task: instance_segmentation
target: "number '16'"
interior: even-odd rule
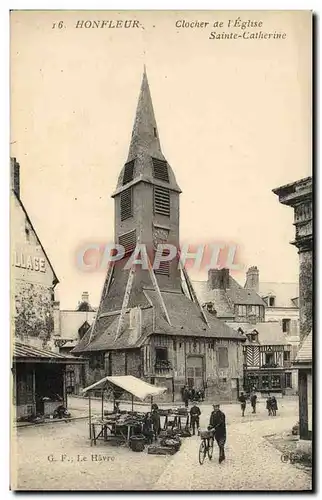
[[[63,21],[61,21],[57,23],[53,23],[52,29],[55,29],[57,26],[60,30],[61,29],[64,27]]]

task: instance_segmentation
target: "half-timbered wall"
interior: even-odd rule
[[[236,399],[238,386],[242,384],[243,370],[243,359],[242,346],[234,341],[214,339],[175,337],[156,335],[151,337],[143,348],[144,368],[144,377],[154,383],[163,384],[171,378],[176,399],[181,399],[181,388],[192,381],[190,377],[195,376],[195,385],[205,387],[207,397],[217,396],[223,399]],[[160,362],[156,364],[156,353],[163,348],[167,349],[168,366],[160,366]],[[201,378],[199,368],[202,367],[202,373]]]

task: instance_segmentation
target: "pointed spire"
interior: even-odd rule
[[[134,159],[140,152],[145,152],[152,156],[153,155],[162,156],[157,127],[153,107],[151,95],[148,82],[145,64],[144,67],[142,81],[140,92],[132,134],[131,142],[129,150],[128,160]]]

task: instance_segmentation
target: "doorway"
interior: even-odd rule
[[[204,388],[204,362],[202,356],[187,356],[187,382],[189,388],[195,388],[196,390]]]

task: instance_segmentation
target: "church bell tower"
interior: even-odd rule
[[[145,68],[143,76],[128,156],[119,176],[116,189],[112,196],[115,202],[115,243],[122,245],[128,253],[133,251],[137,243],[146,245],[148,255],[152,262],[158,244],[170,244],[179,249],[179,196],[181,191],[177,183],[172,169],[162,153],[157,125],[154,113],[147,76]],[[181,280],[177,258],[169,262],[161,262],[159,269],[153,270],[160,290],[181,290]],[[144,286],[151,286],[151,278],[148,271],[137,266],[135,274],[135,283],[131,295],[136,292]],[[120,271],[126,274],[117,264],[115,271],[119,276]]]

